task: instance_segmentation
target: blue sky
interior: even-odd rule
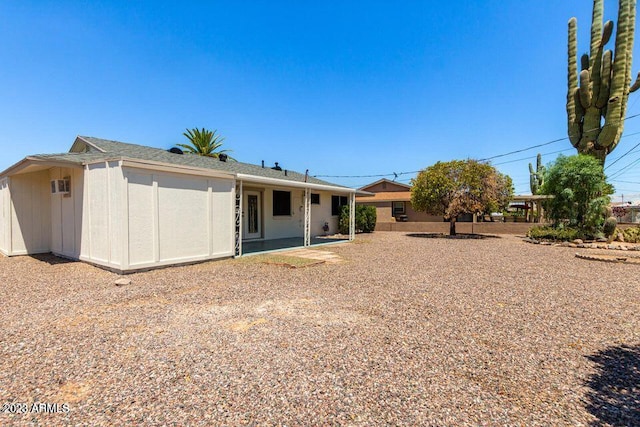
[[[239,161],[272,164],[277,160],[283,167],[325,177],[330,181],[355,187],[380,179],[377,175],[416,171],[441,160],[490,157],[566,137],[566,55],[567,21],[572,15],[578,18],[579,53],[588,49],[591,2],[583,0],[496,0],[453,2],[411,1],[399,2],[277,1],[223,2],[53,1],[5,0],[0,3],[0,121],[0,171],[30,154],[67,151],[77,134],[167,148],[184,141],[184,128],[203,127],[215,129],[226,138],[225,145]],[[567,140],[535,149],[494,159],[493,164],[513,178],[518,193],[528,193],[528,164],[541,151],[547,164],[560,152],[575,153]],[[618,193],[640,200],[640,165],[615,173],[640,157],[638,148],[608,169]],[[625,137],[607,161],[611,163],[640,141],[640,117],[627,121]],[[630,96],[628,115],[640,114],[639,92]],[[611,20],[617,13],[617,1],[605,0],[605,16]],[[404,174],[397,178],[405,183],[414,175]],[[634,73],[640,70],[640,58],[634,65]]]

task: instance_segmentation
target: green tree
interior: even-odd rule
[[[412,207],[417,210],[424,211],[432,215],[442,215],[444,219],[450,221],[450,235],[456,235],[455,224],[458,216],[465,213],[478,213],[498,211],[506,207],[513,195],[513,186],[511,178],[498,172],[493,166],[473,160],[455,160],[448,162],[439,162],[421,171],[416,178],[412,180],[411,199]]]
[[[204,156],[218,158],[220,154],[226,154],[232,150],[219,150],[224,140],[225,139],[218,134],[216,134],[217,130],[210,131],[204,128],[201,129],[195,128],[193,129],[188,129],[182,134],[189,140],[189,144],[176,144],[176,146],[182,148],[188,152]],[[227,154],[229,160],[235,160],[235,159]]]
[[[610,201],[609,197],[613,192],[613,187],[607,183],[601,162],[591,155],[580,154],[572,156],[560,156],[547,168],[541,193],[554,196],[551,200],[547,201],[547,212],[555,227],[566,225],[578,228],[589,235],[594,235],[600,232],[606,218],[606,208]]]

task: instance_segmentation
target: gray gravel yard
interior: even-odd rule
[[[640,425],[640,268],[636,265],[606,263],[575,258],[576,249],[527,244],[513,236],[481,240],[424,239],[391,232],[360,235],[355,243],[322,247],[343,257],[345,262],[296,269],[242,260],[225,260],[130,275],[131,285],[118,287],[113,283],[120,276],[79,262],[67,262],[51,256],[0,258],[0,280],[2,287],[0,346],[0,425],[354,425]],[[35,412],[33,402],[59,404],[57,413]],[[25,404],[27,413],[11,414]]]

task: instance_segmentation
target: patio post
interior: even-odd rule
[[[311,237],[310,233],[311,233],[310,227],[311,217],[311,210],[310,189],[305,187],[304,200],[304,247],[308,247],[311,243]]]
[[[355,239],[355,193],[350,193],[349,196],[349,204],[350,208],[349,211],[350,215],[349,222],[349,240],[352,241]]]
[[[236,182],[235,201],[235,256],[233,257],[238,257],[242,255],[242,210],[243,188],[243,183],[241,180]]]

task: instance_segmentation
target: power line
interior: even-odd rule
[[[604,170],[605,170],[611,166],[616,163],[627,155],[629,154],[635,149],[640,146],[640,142],[639,141],[636,145],[626,152],[620,157],[605,167]]]
[[[321,178],[376,178],[389,177],[393,176],[397,178],[398,176],[419,173],[421,170],[409,171],[397,173],[395,172],[383,174],[359,175],[313,175],[314,177]],[[494,159],[504,157],[537,148],[570,139],[567,136],[549,141],[544,143],[531,146],[505,153],[477,160],[480,162],[485,162]],[[639,117],[640,113],[625,117],[624,121],[634,118]],[[628,135],[624,135],[621,137],[626,137],[638,134],[640,134],[640,132],[636,132]],[[511,163],[511,161],[507,162],[501,163],[495,165]],[[569,149],[557,151],[568,151]],[[591,130],[596,130],[599,128],[595,128]],[[523,160],[529,159],[528,157]]]
[[[626,170],[640,163],[640,157],[638,157],[638,158],[612,174],[609,178],[609,179],[613,179],[618,177]]]
[[[517,162],[519,161],[531,159],[537,157],[535,156],[529,156],[527,157],[503,162],[492,164],[495,166],[511,163]],[[569,148],[569,149],[560,150],[541,154],[542,156],[560,153],[568,151],[573,150],[573,148]]]

